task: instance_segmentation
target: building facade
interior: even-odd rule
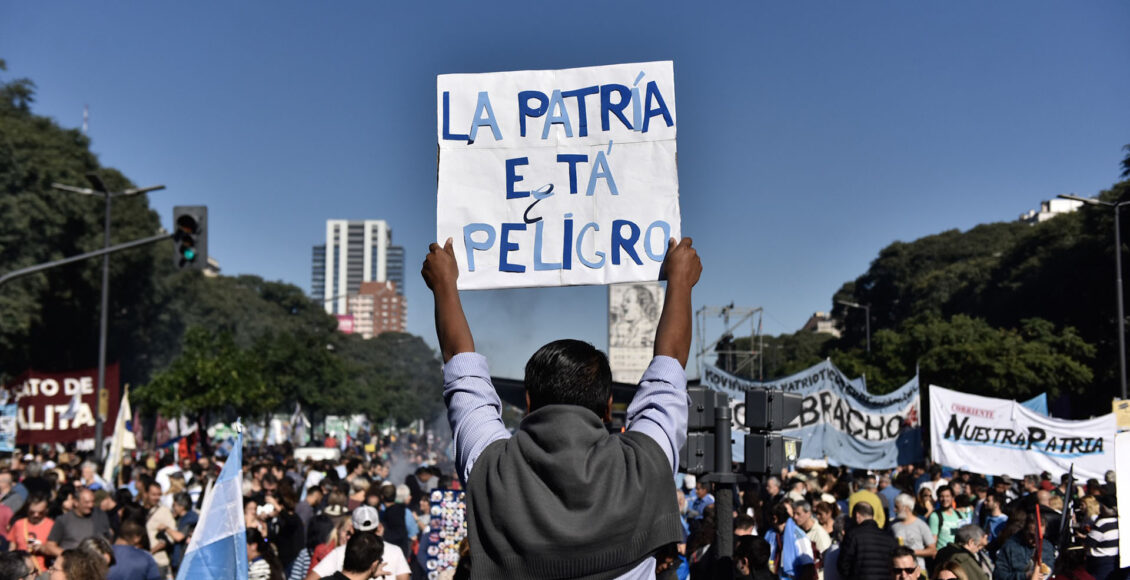
[[[354,314],[350,309],[350,297],[361,293],[362,285],[368,282],[391,282],[395,293],[403,300],[404,288],[404,248],[391,245],[391,230],[385,220],[327,220],[325,244],[314,246],[312,254],[312,297],[323,304],[327,313],[339,315]]]
[[[407,307],[405,297],[398,293],[394,283],[390,282],[363,282],[358,294],[348,296],[348,306],[353,321],[352,332],[358,334],[367,339],[385,332],[405,332]]]

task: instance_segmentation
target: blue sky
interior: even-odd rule
[[[416,272],[435,231],[435,76],[443,73],[555,68],[670,59],[675,65],[682,227],[702,254],[705,270],[694,304],[764,306],[766,333],[792,332],[816,310],[828,310],[833,291],[864,272],[879,250],[891,242],[1016,217],[1059,193],[1093,194],[1117,181],[1121,145],[1130,142],[1130,35],[1130,4],[1119,0],[1080,2],[999,1],[897,2],[574,3],[500,2],[247,2],[243,3],[9,2],[0,5],[0,56],[10,64],[6,78],[30,76],[39,86],[35,110],[73,128],[81,125],[83,104],[90,105],[90,136],[102,162],[120,169],[140,185],[167,184],[150,201],[168,223],[174,204],[208,204],[210,211],[210,251],[228,274],[252,273],[310,288],[311,246],[323,240],[325,219],[387,219],[408,257],[409,330],[435,344],[430,296]],[[520,376],[525,360],[539,344],[568,335],[607,347],[604,287],[466,292],[463,299],[480,350],[490,357],[495,375]]]

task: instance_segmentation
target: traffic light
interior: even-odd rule
[[[176,248],[174,263],[178,269],[197,269],[202,270],[207,267],[207,206],[175,206],[174,211],[174,241]]]
[[[744,425],[752,431],[745,436],[745,472],[769,474],[778,472],[783,467],[796,461],[800,454],[801,439],[784,436],[776,432],[784,428],[794,419],[800,415],[803,396],[764,388],[756,388],[746,392]]]

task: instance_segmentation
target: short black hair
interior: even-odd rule
[[[767,570],[770,557],[770,546],[766,540],[760,537],[754,536],[741,536],[735,538],[733,554],[735,560],[742,558],[746,559],[751,571],[758,570]]]
[[[875,516],[875,512],[872,506],[866,502],[861,501],[852,507],[852,516],[855,517],[860,515],[866,518],[872,518]]]
[[[903,557],[909,557],[913,558],[917,560],[914,550],[904,545],[900,545],[892,550],[891,555],[891,561]]]
[[[373,564],[381,560],[384,549],[384,542],[378,535],[372,533],[354,534],[349,540],[346,546],[342,571],[356,573],[369,571]]]
[[[0,578],[22,578],[28,575],[32,571],[27,568],[25,557],[27,553],[22,551],[6,552],[0,553]]]
[[[565,339],[552,342],[540,348],[528,361],[525,370],[525,385],[530,401],[530,411],[552,404],[565,404],[581,406],[595,412],[602,420],[607,412],[612,383],[610,366],[606,355],[587,342],[569,339]]]

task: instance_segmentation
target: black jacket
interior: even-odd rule
[[[878,527],[874,520],[867,520],[846,533],[840,550],[837,567],[841,577],[856,580],[888,580],[891,576],[891,553],[897,546],[897,540],[891,535]]]

